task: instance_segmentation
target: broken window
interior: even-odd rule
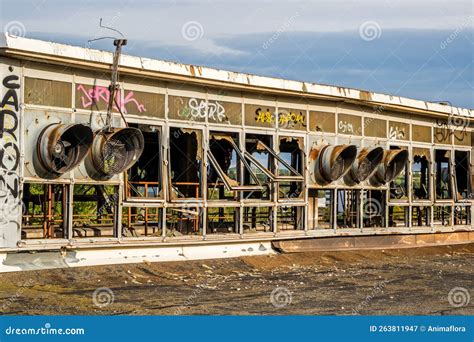
[[[304,230],[304,224],[303,220],[304,214],[304,207],[298,206],[279,206],[277,209],[277,231],[292,230]]]
[[[73,237],[116,237],[115,217],[117,210],[118,198],[118,186],[89,184],[74,184],[73,199]]]
[[[300,148],[298,139],[284,138],[280,140],[281,153],[278,154],[270,147],[271,137],[260,135],[247,135],[246,140],[246,146],[245,157],[250,161],[251,165],[262,172],[260,176],[262,182],[273,181],[279,183],[279,198],[297,198],[301,196],[302,183],[304,178],[298,169],[302,170],[303,165],[302,156],[302,152]],[[274,160],[278,161],[278,168],[276,172],[274,170]]]
[[[238,209],[231,207],[224,207],[214,208],[208,207],[207,214],[207,233],[211,234],[215,233],[222,234],[235,233],[239,233],[238,216]]]
[[[386,227],[385,218],[386,195],[385,191],[377,190],[366,190],[362,192],[363,200],[363,227]]]
[[[236,135],[227,133],[215,133],[211,132],[210,135],[208,157],[210,167],[208,170],[208,186],[210,198],[219,199],[222,194],[226,198],[223,188],[230,192],[241,191],[262,191],[264,188],[246,160],[235,141]],[[239,163],[243,164],[250,179],[241,184],[240,180]],[[223,189],[218,191],[219,197],[216,197],[215,192],[220,186]]]
[[[35,78],[25,77],[25,103],[30,104],[59,107],[70,108],[72,107],[72,85],[71,83],[52,80],[39,79]]]
[[[430,227],[431,225],[430,217],[431,211],[430,207],[424,206],[425,207],[419,206],[416,206],[412,207],[412,226],[415,227]]]
[[[122,224],[122,236],[127,237],[153,236],[158,237],[162,236],[162,208],[149,207],[143,206],[145,207],[123,207]]]
[[[456,206],[454,212],[454,225],[471,225],[471,207],[469,206]]]
[[[272,146],[272,137],[268,135],[264,135],[246,134],[246,148],[244,152],[244,155],[249,163],[251,172],[255,175],[261,184],[267,184],[261,192],[244,192],[244,198],[248,199],[248,198],[264,200],[270,200],[270,190],[269,183],[274,179],[275,175],[274,157],[269,151],[270,148],[267,146]],[[244,177],[245,182],[253,183],[249,170],[245,170]]]
[[[402,171],[398,175],[390,184],[390,199],[403,200],[408,200],[408,174],[407,170],[408,166],[407,162]],[[407,150],[407,147],[390,146],[390,150]]]
[[[238,141],[238,134],[227,134],[221,138],[211,135],[209,142],[210,146],[210,150],[214,158],[213,161],[209,160],[208,173],[208,180],[207,184],[208,190],[208,200],[238,200],[238,194],[227,187],[220,176],[218,171],[214,167],[212,163],[215,160],[224,175],[222,175],[223,178],[227,177],[226,181],[234,184],[239,182],[240,178],[240,161],[237,151],[232,143],[232,142]],[[230,138],[233,141],[229,141]]]
[[[337,214],[336,218],[337,228],[355,228],[360,227],[359,220],[359,205],[360,201],[359,198],[360,190],[337,190]]]
[[[430,150],[422,148],[413,148],[412,176],[413,186],[413,200],[426,200],[430,199]]]
[[[137,162],[127,171],[127,197],[136,198],[163,198],[162,170],[161,145],[161,131],[159,127],[155,126],[145,125],[131,124],[128,126],[140,129],[144,137],[144,150]]]
[[[22,219],[22,231],[21,233],[22,239],[39,239],[66,238],[67,234],[65,229],[67,208],[68,187],[65,185],[51,184],[24,183],[23,196],[24,213]]]
[[[452,224],[452,207],[450,206],[435,206],[434,208],[433,225],[438,226],[451,226]]]
[[[296,138],[284,137],[280,139],[279,153],[277,161],[278,163],[278,177],[289,177],[294,181],[287,180],[278,182],[279,198],[282,199],[297,199],[303,197],[303,176],[302,176],[304,167],[303,154],[303,147],[301,143],[302,138]]]
[[[409,207],[407,206],[389,206],[389,211],[388,226],[391,227],[408,227],[409,225]]]
[[[451,172],[451,151],[445,150],[435,150],[435,179],[436,199],[452,199]]]
[[[179,237],[185,235],[202,235],[203,232],[202,227],[202,217],[203,213],[202,208],[190,206],[184,207],[168,207],[166,210],[166,237]]]
[[[471,194],[470,177],[470,159],[469,152],[465,151],[455,151],[454,154],[455,176],[456,192],[456,197],[457,201],[470,198]]]
[[[309,207],[308,211],[309,215],[308,222],[309,228],[310,230],[317,229],[331,229],[332,227],[333,207],[334,203],[333,198],[333,190],[327,190],[309,189]]]
[[[170,195],[170,200],[183,199],[198,199],[202,197],[201,183],[202,167],[202,132],[199,130],[184,129],[171,127],[170,130],[168,155]]]
[[[243,207],[243,230],[244,234],[251,233],[268,232],[272,232],[272,208],[268,207]]]

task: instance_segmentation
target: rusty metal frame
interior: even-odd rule
[[[244,155],[236,144],[232,137],[228,140],[231,144],[237,155],[249,173],[251,177],[257,184],[255,185],[240,185],[241,182],[237,182],[239,185],[233,185],[230,179],[227,175],[222,169],[219,165],[215,157],[209,149],[207,152],[207,156],[211,164],[214,168],[223,182],[225,186],[228,191],[261,191],[265,188],[258,179],[251,169],[250,165],[245,161]]]
[[[259,139],[247,139],[247,141],[252,140],[256,140],[257,144],[261,146],[274,158],[285,166],[290,172],[294,174],[294,176],[280,176],[274,173],[270,170],[266,168],[255,158],[248,151],[244,151],[244,156],[248,159],[253,163],[266,175],[273,181],[276,182],[290,181],[295,182],[303,182],[305,178],[301,174],[290,165],[283,160],[275,151],[266,145]]]

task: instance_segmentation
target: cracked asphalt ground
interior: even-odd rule
[[[385,315],[474,315],[473,292],[474,266],[474,244],[408,249],[302,253],[215,260],[121,265],[34,271],[19,273],[0,274],[0,313],[5,314],[85,314],[100,315],[104,314],[161,315],[229,314],[272,315],[294,314],[315,315]],[[451,303],[448,297],[452,288]]]

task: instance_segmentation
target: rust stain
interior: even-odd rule
[[[193,65],[190,65],[190,72],[193,77],[195,77],[195,70]]]
[[[364,91],[360,91],[359,93],[359,97],[361,100],[370,101],[372,100],[372,94],[370,92]]]

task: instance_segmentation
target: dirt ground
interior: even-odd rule
[[[397,315],[470,315],[474,314],[474,305],[470,299],[474,276],[474,244],[411,249],[304,253],[214,260],[160,263],[151,263],[35,271],[19,273],[0,274],[0,314],[130,314],[134,315],[255,314],[279,315],[284,314],[339,315],[380,315],[384,314]]]

